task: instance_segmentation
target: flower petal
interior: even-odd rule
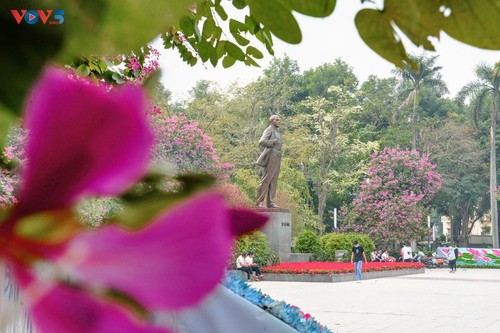
[[[107,302],[87,294],[80,290],[61,285],[54,287],[43,296],[37,299],[36,303],[31,305],[30,311],[34,322],[38,332],[46,333],[113,333],[117,332],[124,333],[169,333],[167,329],[153,326],[145,322],[140,322],[134,318],[122,308],[113,303]]]
[[[234,236],[238,236],[249,233],[255,230],[262,228],[266,224],[269,219],[266,215],[260,214],[249,210],[243,209],[234,209],[231,211],[232,227],[232,231]]]
[[[78,281],[96,283],[98,287],[114,288],[130,296],[149,310],[174,309],[192,304],[198,301],[206,294],[221,280],[230,251],[233,238],[233,216],[220,196],[211,193],[199,195],[171,209],[143,229],[135,232],[128,232],[115,226],[105,227],[95,232],[82,234],[70,242],[68,250],[58,263],[72,278]]]
[[[34,88],[28,100],[26,111],[26,125],[29,130],[29,141],[27,147],[28,164],[23,176],[24,181],[20,194],[20,210],[26,214],[38,210],[58,208],[66,206],[83,194],[108,195],[118,194],[141,177],[146,168],[153,138],[145,120],[144,107],[144,94],[142,88],[134,86],[125,86],[108,92],[88,82],[69,78],[65,71],[49,67]]]

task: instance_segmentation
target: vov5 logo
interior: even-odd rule
[[[19,11],[19,10],[12,9],[11,12],[14,18],[19,25],[23,19],[28,24],[35,24],[40,21],[44,24],[49,23],[47,24],[51,24],[59,25],[64,22],[64,10],[50,10],[52,9],[44,10],[32,10],[34,9],[28,10],[23,9]],[[52,19],[48,20],[51,16],[52,14]]]

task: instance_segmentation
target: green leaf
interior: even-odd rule
[[[228,55],[237,60],[244,61],[245,57],[245,53],[235,44],[231,42],[227,41],[225,45],[225,48],[228,54]]]
[[[84,77],[88,76],[90,73],[90,67],[85,64],[81,64],[81,65],[77,67],[76,71],[79,76]]]
[[[216,51],[217,51],[218,58],[220,58],[225,54],[227,53],[225,46],[227,42],[228,41],[221,40],[217,43],[216,47]]]
[[[302,38],[301,31],[297,22],[292,14],[290,9],[284,6],[281,2],[277,1],[246,0],[250,8],[250,15],[257,19],[259,21],[270,31],[279,38],[289,43],[296,44],[300,43]]]
[[[151,195],[145,196],[132,202],[126,203],[124,211],[116,218],[116,223],[130,229],[137,229],[148,223],[164,210],[178,202],[184,198],[183,196],[179,195],[155,193]]]
[[[226,21],[228,17],[228,16],[223,7],[218,3],[216,3],[215,8],[215,10],[219,16],[220,16],[223,21]]]
[[[263,57],[263,55],[261,51],[260,51],[256,48],[250,45],[250,46],[247,47],[246,52],[247,55],[251,55],[256,58],[258,59],[262,59]]]
[[[243,0],[233,0],[232,3],[234,7],[238,9],[242,9],[246,7],[247,5],[245,1]]]
[[[248,66],[260,67],[258,63],[250,57],[248,55],[245,59],[244,63]]]
[[[214,51],[215,52],[211,53],[210,57],[210,61],[212,65],[212,66],[216,67],[217,64],[219,59],[220,59],[215,48],[214,47]]]
[[[111,76],[114,81],[118,84],[123,84],[124,82],[124,81],[120,74],[116,73],[113,73],[112,76]]]
[[[220,40],[221,37],[223,33],[223,30],[219,27],[217,25],[215,32],[214,32],[212,40]]]
[[[209,43],[203,40],[201,40],[199,44],[198,42],[198,53],[202,61],[205,62],[215,53],[216,55],[216,51],[214,47]]]
[[[439,1],[391,0],[386,0],[382,11],[363,9],[356,16],[356,25],[361,36],[367,45],[384,58],[402,69],[403,62],[408,62],[414,71],[418,71],[418,66],[407,58],[406,51],[392,25],[396,26],[417,46],[421,46],[425,49],[435,51],[434,47],[428,37],[439,38],[440,31],[444,31],[454,38],[473,46],[496,50],[500,49],[500,40],[497,35],[500,30],[500,8],[495,0],[475,1],[471,0]]]
[[[239,21],[232,19],[230,19],[229,24],[229,28],[231,33],[243,31],[245,32],[249,30],[248,29],[247,25]]]
[[[500,50],[500,39],[498,35],[500,28],[500,8],[498,0],[483,0],[479,1],[471,0],[447,1],[447,7],[451,10],[451,14],[444,20],[443,29],[451,37],[468,44],[474,46],[487,49],[496,50]]]
[[[228,55],[229,56],[224,57],[222,64],[224,68],[228,68],[232,66],[236,61],[236,59],[235,59]]]
[[[271,34],[269,33],[267,29],[261,29],[256,35],[256,37],[261,37],[261,41],[265,44],[266,48],[269,53],[269,54],[274,55],[273,45],[272,38]]]
[[[161,70],[157,70],[150,76],[144,81],[142,85],[149,94],[151,96],[153,96],[158,87],[158,83],[161,76]]]
[[[254,19],[254,18],[249,16],[245,16],[245,23],[248,28],[249,32],[255,35],[260,29],[261,28],[259,22]]]
[[[439,1],[430,1],[396,0],[386,0],[384,3],[384,17],[393,21],[412,42],[417,46],[422,46],[427,50],[435,51],[434,47],[429,40],[429,36],[438,37],[440,29],[440,20],[441,16],[439,12],[440,5]]]
[[[289,0],[285,1],[280,1],[293,10],[308,16],[319,17],[326,17],[330,15],[334,11],[336,4],[336,0],[318,0],[314,1],[308,0]]]
[[[4,147],[5,143],[6,136],[10,128],[15,124],[17,119],[16,118],[13,114],[0,103],[0,147]]]
[[[187,15],[182,16],[179,23],[180,25],[180,27],[185,35],[188,36],[194,35],[195,34],[195,30],[194,25],[195,27],[194,21]]]
[[[202,1],[197,4],[197,7],[196,16],[199,20],[202,17],[212,18],[211,7],[211,3],[208,1]]]
[[[358,32],[363,40],[368,46],[382,57],[399,67],[403,69],[405,60],[408,64],[412,64],[412,68],[418,69],[418,66],[409,59],[401,41],[395,38],[396,33],[391,25],[391,23],[385,13],[376,10],[368,9],[363,9],[356,14],[355,22]]]
[[[190,66],[192,66],[196,65],[196,64],[198,60],[196,57],[192,56],[190,56],[192,57],[187,60],[189,61],[187,61]]]
[[[182,184],[181,190],[176,193],[165,193],[158,189],[165,178],[165,176],[161,174],[149,174],[141,185],[122,195],[121,200],[125,203],[125,208],[122,214],[117,217],[117,223],[131,229],[136,229],[141,227],[148,223],[157,216],[173,205],[187,198],[192,194],[198,191],[204,190],[212,186],[214,182],[214,178],[208,175],[194,174],[183,175],[177,178]],[[153,188],[152,192],[144,192],[142,188]]]
[[[248,45],[250,42],[250,40],[249,40],[237,33],[232,33],[233,38],[234,38],[239,45],[244,46]]]
[[[214,35],[216,31],[217,28],[214,20],[212,20],[214,19],[210,17],[206,19],[203,25],[202,34],[205,38],[208,38]]]
[[[30,215],[17,222],[14,229],[14,233],[24,239],[28,239],[37,243],[54,244],[61,244],[67,241],[82,230],[82,224],[78,222],[71,212],[67,210],[54,210]]]

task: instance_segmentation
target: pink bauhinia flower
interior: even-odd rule
[[[164,328],[157,327],[148,320],[150,312],[175,309],[195,304],[214,288],[222,276],[233,238],[262,226],[268,218],[250,211],[229,209],[219,195],[208,192],[197,195],[158,215],[142,229],[130,231],[115,225],[109,225],[94,231],[81,231],[71,213],[72,206],[84,195],[117,195],[139,180],[145,174],[153,138],[145,119],[143,89],[135,86],[125,86],[108,92],[102,88],[70,78],[63,70],[49,68],[42,76],[31,93],[26,106],[26,125],[30,133],[27,151],[28,163],[23,173],[23,180],[17,205],[0,225],[0,259],[6,261],[22,291],[35,325],[40,332],[58,333],[62,332],[91,333],[114,332],[169,332]],[[44,266],[43,275],[35,267]]]

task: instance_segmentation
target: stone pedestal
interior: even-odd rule
[[[257,211],[264,214],[268,215],[270,220],[266,226],[262,231],[267,235],[270,247],[277,253],[281,261],[290,261],[291,249],[291,229],[292,225],[291,218],[291,214],[289,210],[280,208],[258,208]]]

